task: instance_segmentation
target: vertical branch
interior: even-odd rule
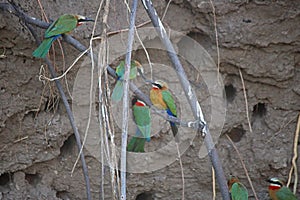
[[[104,137],[106,140],[107,136],[106,131],[105,122],[104,118],[108,116],[107,115],[103,115],[104,111],[105,105],[103,105],[103,99],[105,98],[102,89],[102,71],[104,67],[106,64],[106,57],[107,51],[106,47],[107,21],[108,10],[106,9],[107,5],[107,1],[104,10],[102,23],[104,24],[103,30],[101,35],[104,37],[104,42],[100,44],[99,52],[98,55],[98,59],[96,58],[95,59],[97,61],[98,77],[98,88],[99,92],[98,97],[99,104],[98,113],[99,120],[100,144],[100,149],[101,171],[101,179],[99,199],[105,199],[104,182],[105,170],[104,157]],[[99,4],[96,16],[91,38],[90,41],[90,55],[92,63],[92,69],[94,66],[94,58],[95,57],[93,50],[93,38],[95,33],[96,27],[102,7],[104,0],[102,0]]]
[[[151,0],[142,0],[143,5],[151,20],[162,42],[167,50],[168,55],[176,71],[184,91],[187,98],[192,109],[194,117],[199,121],[204,122],[205,126],[202,131],[205,136],[204,140],[210,159],[215,170],[217,179],[222,196],[224,200],[230,200],[227,183],[225,177],[221,163],[219,159],[218,154],[214,146],[213,140],[205,121],[200,105],[184,71],[182,66],[171,42],[163,26],[161,21],[158,16],[155,9],[152,4]]]
[[[126,56],[125,61],[124,85],[123,107],[123,116],[122,131],[122,135],[121,156],[121,195],[120,199],[125,200],[126,198],[126,160],[127,160],[126,156],[126,152],[128,132],[128,118],[129,108],[128,104],[129,98],[128,94],[129,86],[129,77],[131,61],[132,45],[133,45],[134,35],[135,19],[138,0],[133,0],[130,19],[130,23],[128,35],[128,39]]]

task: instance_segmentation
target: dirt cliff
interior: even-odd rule
[[[225,135],[228,134],[238,149],[248,170],[259,199],[268,200],[266,179],[275,176],[287,181],[293,154],[293,143],[300,107],[300,30],[299,26],[300,16],[300,4],[295,1],[231,0],[229,1],[214,1],[220,60],[219,70],[224,83],[224,98],[226,102],[226,119],[216,146],[226,175],[232,174],[238,176],[249,190],[250,199],[255,199],[236,151]],[[73,133],[63,104],[53,82],[39,80],[40,73],[50,76],[43,60],[31,57],[32,52],[36,47],[34,39],[21,20],[9,13],[1,10],[0,15],[0,156],[0,199],[86,199],[85,186],[80,163],[71,177],[71,171],[76,159],[78,151]],[[160,18],[165,14],[163,24],[169,29],[177,31],[195,40],[206,50],[217,64],[218,59],[214,20],[214,14],[210,0],[173,0],[169,5],[167,1],[154,1],[154,5]],[[128,199],[181,199],[182,185],[180,164],[177,160],[167,166],[149,173],[128,173]],[[196,136],[182,156],[183,167],[185,179],[185,199],[212,199],[212,181],[211,164],[207,156],[198,158],[202,136]],[[55,1],[41,1],[46,14],[52,20],[65,13],[76,13],[90,17],[95,17],[99,5],[98,1]],[[128,28],[128,13],[123,1],[111,1],[108,20],[109,32],[117,31]],[[101,166],[96,158],[87,153],[86,159],[89,171],[93,199],[99,198]],[[57,42],[55,60],[57,73],[61,74],[80,53],[63,41],[65,67]],[[79,26],[71,35],[84,44],[88,46],[93,24]],[[36,1],[20,1],[18,5],[31,17],[41,18],[41,9]],[[211,109],[203,97],[207,94],[202,89],[205,83],[197,82],[192,70],[185,68],[195,88],[200,101],[204,103],[204,111]],[[65,91],[72,90],[80,64],[77,64],[62,81]],[[136,25],[142,24],[150,19],[139,1]],[[169,62],[165,54],[149,50],[150,58],[156,62]],[[105,178],[106,199],[111,199],[110,178],[107,174]],[[173,43],[180,53],[186,42],[179,36]],[[136,51],[134,55],[136,59],[147,62],[145,55],[140,51]],[[96,34],[101,34],[103,26],[100,22],[96,29]],[[44,30],[34,27],[41,38]],[[116,126],[116,133],[120,135],[120,130]],[[217,191],[217,200],[222,198]],[[249,121],[247,118],[246,105],[248,109]],[[300,195],[299,185],[296,193]],[[247,105],[245,101],[245,93],[247,98]],[[72,99],[68,95],[70,104]]]

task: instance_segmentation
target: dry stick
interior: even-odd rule
[[[75,123],[72,111],[68,102],[62,86],[59,80],[56,80],[55,82],[64,104],[67,112],[70,123],[74,132],[78,148],[80,149],[81,147],[80,135],[76,126]],[[24,21],[26,26],[29,30],[35,39],[37,43],[40,43],[39,39],[36,33],[28,21],[32,21],[32,18],[29,17],[25,15],[25,13],[20,10],[13,2],[10,2],[10,4],[0,4],[2,9],[3,8],[7,8],[7,10],[11,12],[17,16],[22,20]],[[86,187],[87,199],[91,199],[90,189],[90,185],[87,167],[84,156],[82,152],[81,157],[82,167],[86,184]],[[46,57],[45,60],[47,64],[52,77],[56,77],[56,73],[50,60]],[[4,5],[4,7],[1,6]]]
[[[161,21],[163,21],[166,15],[171,2],[173,1],[171,0],[169,0],[167,4],[166,8],[161,19]]]
[[[102,199],[105,199],[104,188],[104,177],[105,173],[104,158],[104,152],[106,153],[108,162],[110,167],[111,182],[112,198],[113,200],[117,199],[117,191],[119,182],[118,173],[116,177],[115,173],[118,172],[117,167],[116,151],[114,137],[114,130],[110,123],[112,118],[109,106],[108,97],[110,96],[108,82],[107,67],[108,53],[107,30],[108,25],[107,23],[108,19],[109,11],[110,0],[106,0],[105,3],[102,22],[103,24],[103,30],[101,36],[103,40],[100,45],[98,56],[98,85],[99,95],[98,93],[99,107],[98,111],[99,113],[99,121],[101,140],[101,177],[102,175],[101,182]],[[102,0],[99,6],[96,17],[91,39],[90,41],[91,45],[93,40],[97,21],[100,14],[101,8],[104,0]],[[103,87],[102,83],[102,77],[104,73],[104,87]],[[111,153],[110,155],[109,142],[110,141],[111,145]],[[101,88],[105,88],[107,89],[103,92]],[[108,142],[108,136],[110,136],[110,139]],[[91,56],[93,53],[91,50]],[[117,178],[117,183],[115,182]]]
[[[226,134],[227,139],[228,139],[237,153],[243,167],[245,173],[247,177],[249,183],[254,194],[255,199],[258,200],[258,198],[253,185],[247,169],[243,161],[243,159],[239,151],[229,136]]]
[[[214,24],[215,38],[216,42],[217,54],[217,69],[218,73],[217,80],[220,81],[220,56],[219,45],[218,34],[217,27],[216,14],[214,5],[212,1],[213,0],[210,0],[210,2],[212,9]],[[213,188],[213,200],[217,199],[216,198],[216,192],[215,175],[215,171],[213,167],[212,168],[212,172]]]
[[[116,31],[112,31],[107,33],[107,36],[111,36],[116,34],[124,32],[128,32],[130,30],[127,28],[123,29],[117,30]],[[142,23],[134,27],[138,28],[144,26],[152,21],[150,20],[147,21]],[[99,35],[93,35],[95,36],[91,39],[96,40],[101,40],[103,39],[101,35],[97,34]]]
[[[217,60],[218,76],[218,82],[220,79],[219,80],[220,76],[219,78],[220,70],[220,54],[219,45],[218,34],[217,27],[216,14],[214,5],[212,1],[213,0],[210,0],[210,3],[212,8],[214,23],[215,38],[216,42],[217,54]]]
[[[213,200],[217,199],[216,198],[216,190],[215,175],[215,171],[213,167],[211,168],[212,172],[212,184],[213,196]]]
[[[249,115],[248,103],[247,96],[246,92],[245,85],[242,73],[239,67],[239,74],[241,79],[243,90],[244,98],[245,100],[246,114],[247,119],[250,132],[252,133],[252,128]]]
[[[227,183],[225,177],[221,163],[219,159],[218,154],[214,146],[214,143],[208,128],[205,122],[203,114],[199,103],[197,100],[195,93],[192,88],[185,73],[177,55],[171,42],[164,28],[160,19],[158,18],[157,13],[152,4],[151,0],[142,0],[143,5],[151,20],[160,38],[166,49],[172,63],[176,71],[186,96],[192,109],[194,117],[197,120],[204,122],[205,126],[202,131],[206,135],[204,139],[207,150],[213,166],[216,172],[217,179],[222,196],[224,200],[230,200]]]
[[[128,127],[129,105],[129,91],[128,93],[129,87],[129,78],[130,68],[132,49],[134,38],[134,33],[135,21],[136,13],[138,2],[138,0],[133,0],[132,5],[131,11],[129,28],[128,37],[128,41],[127,43],[125,63],[124,81],[123,92],[124,90],[123,101],[123,113],[122,118],[123,116],[122,131],[121,156],[121,194],[120,199],[122,200],[126,200],[126,160],[127,160],[126,156],[127,150],[126,152],[127,147]]]
[[[298,181],[298,176],[297,161],[298,154],[297,150],[299,138],[300,126],[300,113],[298,116],[298,120],[295,134],[293,148],[294,154],[292,160],[292,166],[289,173],[289,177],[287,185],[288,188],[291,181],[292,177],[292,173],[294,170],[294,180],[293,193],[296,194]]]

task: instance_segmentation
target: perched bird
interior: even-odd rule
[[[125,62],[123,61],[121,61],[119,65],[118,65],[116,69],[117,81],[112,93],[111,97],[113,101],[117,102],[121,100],[123,96],[123,81],[125,70]],[[129,78],[129,79],[133,80],[132,79],[136,78],[137,74],[137,70],[140,73],[142,73],[142,66],[138,61],[132,60],[131,63]]]
[[[44,35],[44,39],[43,41],[36,50],[32,54],[34,57],[43,58],[46,56],[51,46],[54,41],[55,40],[63,34],[68,33],[83,23],[89,21],[94,21],[94,20],[83,16],[77,15],[66,14],[61,16],[56,20],[56,21],[52,23],[46,31]]]
[[[277,178],[271,178],[267,180],[270,184],[269,185],[269,195],[272,200],[297,200],[297,197],[292,193],[288,187],[284,186],[283,182],[281,181]]]
[[[238,178],[232,175],[228,181],[228,185],[232,200],[248,200],[248,192],[245,186],[241,183],[240,182]]]
[[[150,110],[148,106],[142,101],[136,98],[136,97],[132,100],[133,108],[133,117],[137,127],[135,136],[133,136],[129,143],[127,147],[127,151],[138,152],[145,152],[144,149],[145,141],[149,142],[150,141],[151,127],[151,123]]]
[[[150,91],[150,98],[153,105],[159,109],[165,110],[169,116],[177,117],[177,112],[175,102],[172,96],[172,95],[168,89],[168,85],[164,82],[159,80],[158,81],[152,82],[152,88]],[[175,137],[178,132],[178,128],[174,122],[170,122],[170,124],[174,137]]]

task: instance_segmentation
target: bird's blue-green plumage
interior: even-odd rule
[[[136,152],[145,152],[144,147],[146,139],[142,137],[142,134],[138,128],[137,127],[136,135],[132,137],[128,144],[127,149],[127,151]]]
[[[243,184],[239,182],[236,182],[232,184],[231,191],[231,196],[232,200],[248,200],[248,192],[246,188]]]
[[[175,102],[171,93],[169,93],[171,92],[167,90],[163,90],[162,93],[162,95],[163,99],[167,106],[167,109],[172,113],[168,113],[171,114],[176,117],[177,115],[177,111]]]
[[[117,102],[121,100],[123,96],[123,81],[125,70],[125,62],[123,61],[122,60],[116,69],[116,74],[118,77],[118,79],[112,93],[112,95],[111,97],[113,101]],[[130,70],[129,79],[133,79],[136,78],[137,73],[137,69],[138,65],[141,65],[136,61],[131,61],[131,66]]]
[[[276,195],[279,200],[297,200],[297,197],[292,193],[288,187],[284,186],[282,187],[277,191],[275,195]]]
[[[166,110],[169,116],[170,115],[176,117],[177,117],[177,111],[175,102],[171,93],[167,90],[163,90],[162,93],[162,95],[163,99],[167,106],[167,108]],[[172,132],[175,137],[178,132],[178,128],[177,126],[174,122],[170,122],[170,124],[172,131]]]
[[[53,42],[57,37],[52,37],[50,38],[45,38],[36,50],[34,51],[32,55],[35,57],[42,58],[44,58],[47,54],[48,53],[51,46]]]
[[[134,120],[138,128],[142,134],[142,137],[146,139],[148,141],[150,141],[151,127],[151,123],[150,110],[148,106],[140,106],[134,105],[133,108],[133,112]]]
[[[67,14],[60,16],[55,22],[50,25],[50,26],[46,31],[44,35],[45,38],[47,38],[63,34],[67,33],[71,31],[77,27],[78,21],[75,15]]]
[[[32,54],[34,57],[43,58],[47,55],[52,44],[55,40],[63,34],[67,33],[71,31],[76,28],[78,21],[75,15],[66,14],[59,17],[56,21],[52,23],[46,31],[44,35],[44,39],[43,41],[36,50]]]
[[[150,110],[148,106],[142,106],[134,105],[133,108],[133,114],[134,120],[137,126],[137,130],[135,136],[134,135],[128,144],[127,149],[128,151],[139,152],[145,152],[144,149],[145,141],[149,142],[150,141],[151,133],[151,121]]]

